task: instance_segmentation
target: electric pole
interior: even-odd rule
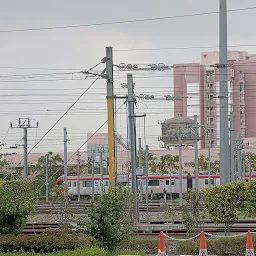
[[[103,153],[104,149],[100,149],[99,151],[100,155],[100,166],[101,182],[101,197],[103,197],[104,189],[104,179],[103,164]]]
[[[198,142],[199,134],[198,130],[199,128],[197,119],[197,115],[194,115],[194,127],[196,136],[194,137],[196,137],[195,142],[195,169],[196,185],[196,189],[199,189],[199,174],[198,153]]]
[[[94,150],[92,153],[92,199],[94,199],[95,191],[94,176]]]
[[[228,182],[228,177],[230,173],[230,157],[229,150],[230,152],[229,143],[229,132],[228,127],[229,129],[228,114],[228,71],[227,67],[228,63],[227,44],[227,0],[220,0],[219,3],[219,62],[220,74],[219,78],[220,84],[220,97],[219,95],[220,103],[220,183],[223,184]]]
[[[39,127],[39,123],[38,122],[32,119],[28,118],[19,118],[10,123],[10,127],[13,128],[22,128],[23,130],[24,135],[23,136],[24,146],[23,144],[24,150],[24,164],[23,179],[26,180],[28,176],[28,143],[27,145],[28,139],[28,128],[37,128]],[[34,125],[32,125],[32,122],[34,121]]]
[[[234,113],[232,112],[230,112],[230,164],[230,180],[231,182],[235,181],[235,163],[234,146]]]
[[[179,197],[180,205],[182,205],[182,193],[183,189],[182,188],[182,142],[180,128],[179,131],[178,143],[179,151],[179,187],[180,185]]]
[[[145,164],[146,180],[146,203],[148,206],[148,181],[149,165],[149,152],[148,145],[146,145],[145,154]]]
[[[141,142],[141,138],[138,138],[139,150],[139,169],[141,169],[141,171],[143,167],[142,164],[142,151]],[[143,198],[143,183],[142,176],[140,176],[140,202],[142,202]]]
[[[211,178],[210,180],[211,172],[211,145],[212,144],[208,143],[208,183],[210,187],[211,183]],[[207,133],[208,139],[209,142],[209,133]]]
[[[80,193],[80,154],[78,150],[77,152],[77,188],[78,202],[79,202],[81,198]]]
[[[249,180],[251,180],[251,156],[252,158],[251,152],[249,152]]]
[[[49,170],[49,158],[47,154],[46,156],[46,173],[45,177],[47,178],[45,178],[46,182],[45,180],[46,194],[46,202],[48,202],[49,198],[49,180],[48,176]]]
[[[68,174],[67,161],[68,161],[67,156],[67,141],[68,143],[67,134],[67,128],[64,128],[64,184],[66,184],[67,186],[68,182],[68,177],[67,179]]]
[[[132,74],[128,73],[127,76],[128,97],[129,123],[130,140],[131,148],[131,163],[132,183],[132,188],[134,195],[134,214],[136,214],[138,219],[138,213],[137,192],[137,176],[136,171],[137,167],[136,160],[136,132],[135,123],[134,102],[134,89],[133,78]]]
[[[107,100],[108,122],[108,149],[109,171],[109,180],[111,185],[115,185],[115,177],[116,179],[115,170],[115,149],[114,128],[114,101],[113,70],[113,52],[112,47],[107,47],[106,50],[106,57],[107,59],[106,64],[107,86]]]

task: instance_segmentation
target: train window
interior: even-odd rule
[[[92,187],[92,181],[83,181],[83,187]]]
[[[205,185],[208,185],[209,183],[209,179],[205,179]],[[210,179],[210,184],[213,185],[214,185],[214,179]]]
[[[166,180],[166,185],[168,186],[170,183],[170,181],[168,180]],[[171,185],[174,185],[175,183],[174,179],[173,181],[172,179],[171,181]]]
[[[68,181],[68,187],[71,187],[71,183],[72,182]]]
[[[77,182],[73,182],[73,187],[76,187],[77,186]]]
[[[160,182],[159,180],[149,180],[148,182],[148,186],[159,186]]]

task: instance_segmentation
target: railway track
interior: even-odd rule
[[[140,223],[137,227],[136,235],[142,237],[154,237],[158,236],[160,231],[175,237],[183,237],[187,235],[187,231],[182,222],[178,220],[173,223],[157,224],[144,224]],[[43,232],[48,229],[56,230],[62,227],[62,223],[27,223],[23,230],[22,234],[39,234]],[[256,220],[244,220],[238,221],[232,226],[231,233],[236,234],[247,232],[248,230],[252,230],[252,231],[256,230]],[[202,229],[206,232],[213,234],[225,234],[225,229],[223,225],[216,226],[213,222],[209,221],[205,221],[203,226],[202,224]],[[200,232],[200,230],[197,231]]]
[[[90,207],[90,203],[88,202],[79,203],[75,202],[77,203],[69,203],[67,207],[68,208],[65,208],[63,203],[41,203],[37,204],[36,208],[35,213],[44,214],[55,214],[63,212],[66,209],[73,213],[81,213],[88,207]],[[164,212],[167,210],[168,206],[163,204],[157,203],[149,203],[148,205],[140,202],[139,207],[139,211],[142,212]],[[181,210],[181,207],[177,205],[173,205],[172,208],[175,212]],[[204,207],[200,208],[203,209],[203,208]],[[189,207],[188,210],[190,210]]]

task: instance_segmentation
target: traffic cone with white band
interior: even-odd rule
[[[157,256],[168,256],[166,255],[165,246],[165,242],[164,233],[162,232],[160,232],[159,239],[159,243],[158,252]]]
[[[208,256],[206,241],[205,235],[204,231],[202,231],[200,237],[200,245],[199,252],[199,256]]]
[[[246,251],[245,256],[252,256],[256,255],[254,253],[254,249],[253,244],[252,235],[250,231],[250,229],[247,234],[246,249]]]

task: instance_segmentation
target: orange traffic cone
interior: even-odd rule
[[[248,256],[252,256],[256,255],[254,253],[254,249],[253,244],[252,235],[250,231],[250,229],[247,234],[246,248],[246,252],[245,255]]]
[[[160,232],[159,239],[159,243],[158,252],[157,256],[166,256],[165,245],[164,233],[162,232]]]
[[[208,255],[206,241],[205,235],[204,231],[202,231],[200,237],[200,245],[199,252],[199,256],[206,256]]]

